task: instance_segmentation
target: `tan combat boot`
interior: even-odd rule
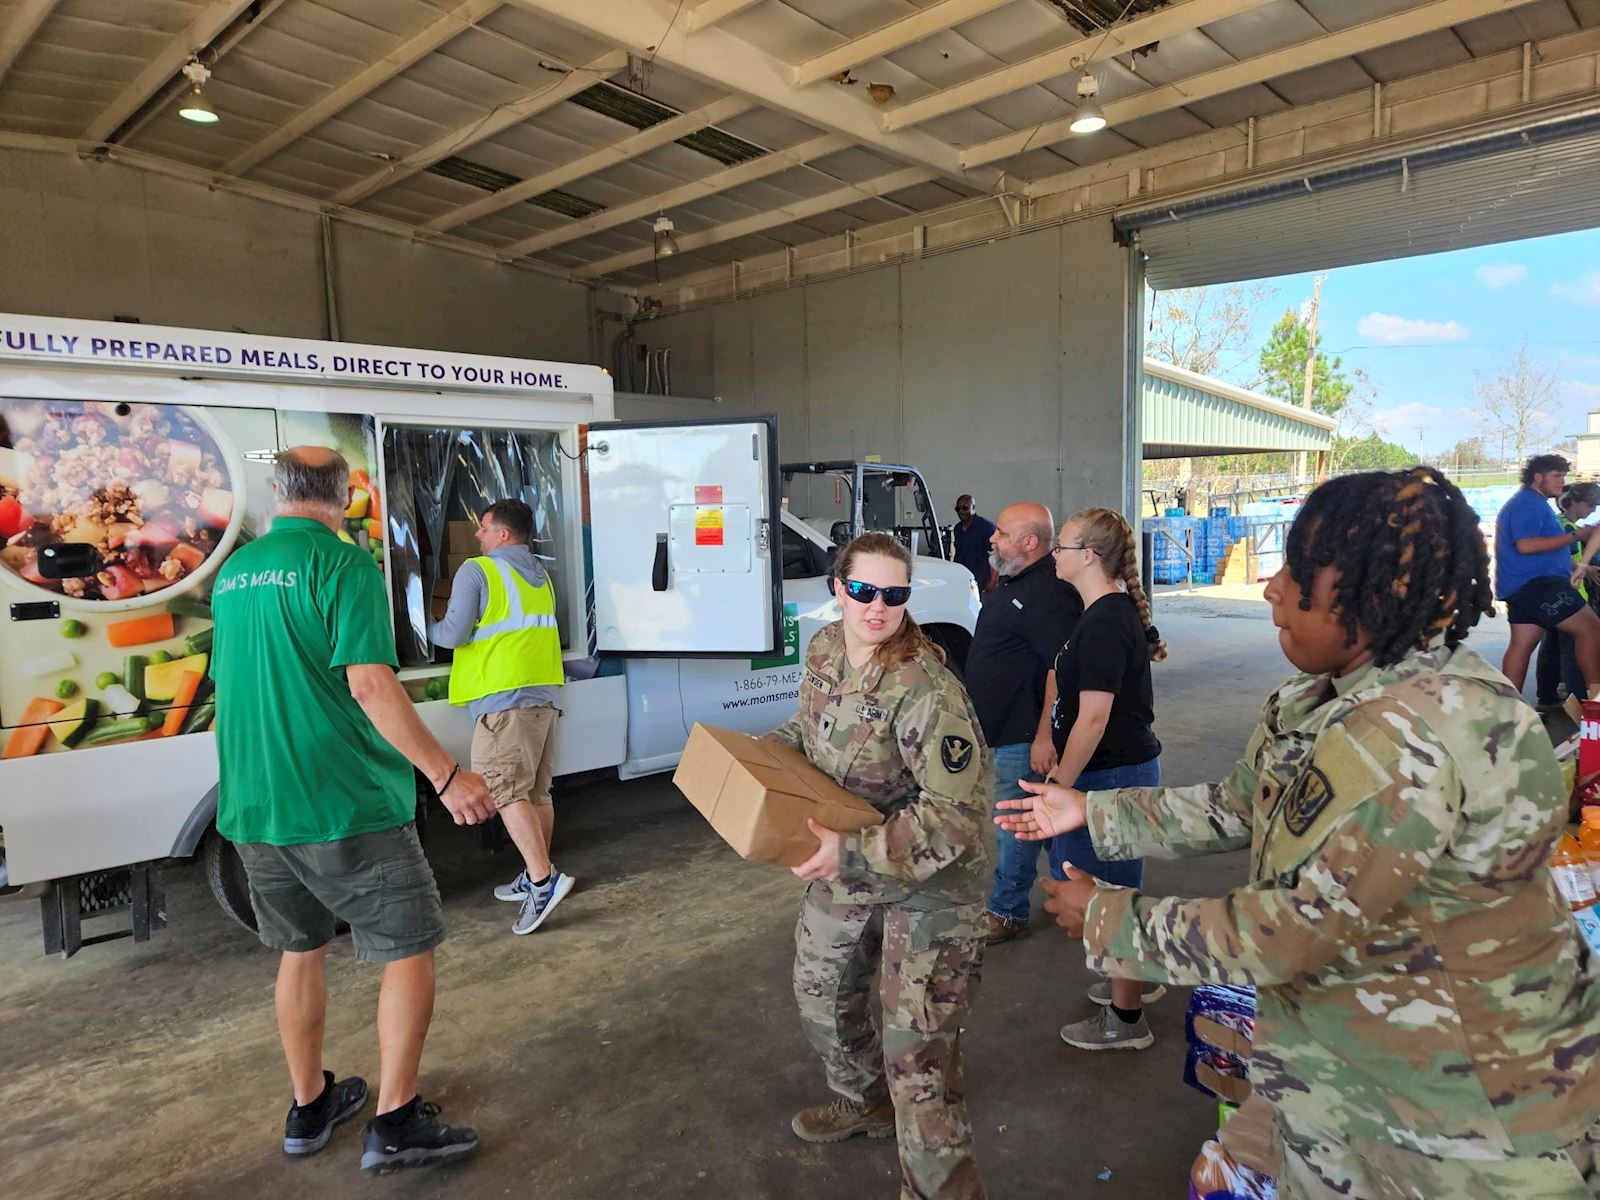
[[[896,1132],[895,1113],[892,1100],[886,1097],[874,1105],[861,1104],[842,1098],[836,1098],[829,1103],[802,1110],[792,1119],[792,1129],[799,1138],[811,1143],[833,1143],[860,1134],[875,1137],[893,1136]]]

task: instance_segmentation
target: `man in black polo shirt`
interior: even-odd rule
[[[1001,576],[997,590],[984,594],[964,676],[984,734],[995,755],[995,801],[1023,796],[1018,779],[1042,780],[1054,767],[1056,760],[1048,713],[1044,711],[1046,687],[1057,652],[1067,641],[1084,609],[1075,589],[1057,578],[1050,553],[1056,528],[1050,510],[1041,503],[1008,505],[998,516],[991,540],[993,564]],[[1030,915],[1030,895],[1037,873],[1037,856],[1043,843],[1021,842],[1004,830],[997,830],[998,861],[985,916],[989,945],[1002,943],[1026,934]]]

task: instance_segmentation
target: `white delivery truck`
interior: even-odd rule
[[[978,594],[966,569],[943,560],[926,487],[914,468],[867,463],[779,464],[773,417],[675,423],[615,422],[610,375],[595,367],[125,324],[0,315],[0,894],[41,897],[47,951],[69,955],[86,942],[79,923],[90,915],[130,912],[130,928],[104,936],[145,936],[163,923],[157,864],[202,853],[218,901],[240,921],[253,922],[235,855],[213,832],[217,776],[209,676],[211,577],[228,552],[269,526],[274,454],[296,443],[334,446],[349,460],[355,492],[341,536],[368,548],[388,580],[400,673],[426,724],[463,762],[469,757],[470,719],[443,700],[450,656],[428,637],[455,570],[473,552],[474,517],[497,498],[523,498],[535,512],[535,548],[554,578],[568,680],[555,751],[558,775],[613,769],[626,778],[673,767],[696,720],[761,733],[794,711],[805,643],[838,612],[825,581],[835,545],[862,527],[892,528],[919,549],[911,611],[960,661],[977,618]],[[836,502],[832,517],[791,515],[780,491],[786,474]]]

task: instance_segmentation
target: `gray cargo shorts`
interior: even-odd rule
[[[439,892],[412,822],[402,826],[332,841],[282,846],[259,843],[236,843],[246,871],[261,942],[274,950],[304,953],[320,948],[331,942],[339,919],[350,925],[357,960],[382,963],[400,960],[430,951],[442,941],[445,932]]]

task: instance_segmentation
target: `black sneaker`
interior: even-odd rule
[[[367,1083],[358,1076],[335,1082],[332,1072],[324,1071],[325,1089],[318,1101],[306,1106],[291,1105],[285,1124],[284,1151],[289,1156],[303,1156],[316,1153],[326,1146],[335,1127],[357,1115],[365,1105],[368,1097]]]
[[[408,1168],[438,1164],[468,1156],[478,1148],[479,1140],[475,1130],[447,1126],[438,1120],[439,1106],[416,1097],[404,1108],[375,1118],[367,1123],[361,1162],[362,1172],[381,1174]],[[407,1114],[399,1124],[392,1124],[388,1118],[401,1113]]]

